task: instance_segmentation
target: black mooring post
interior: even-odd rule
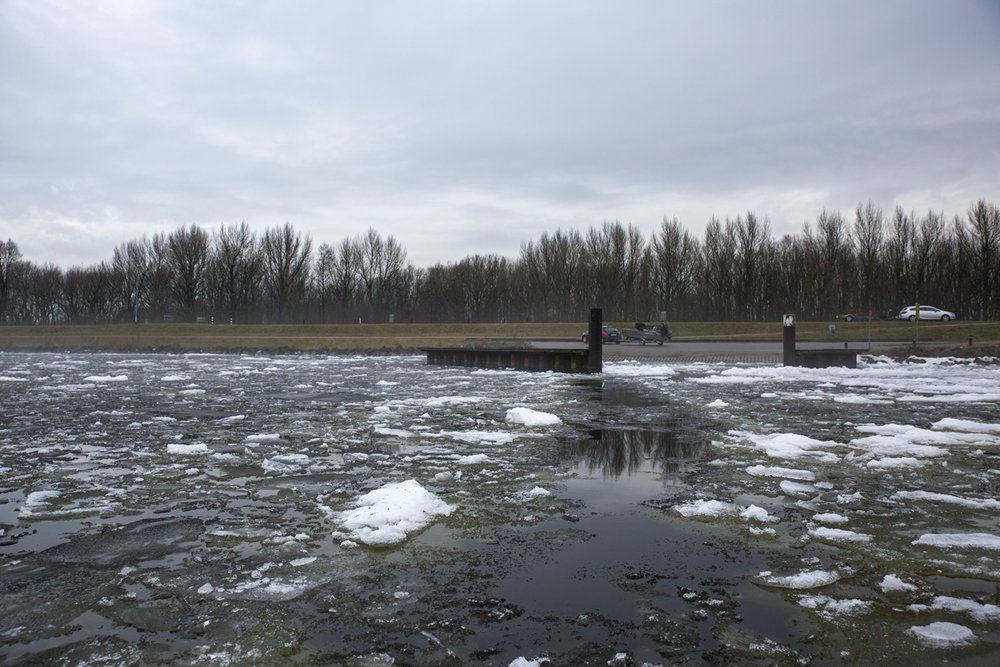
[[[602,308],[591,308],[590,311],[588,331],[588,371],[592,373],[601,373],[603,368],[602,355],[603,350],[602,345],[602,324]]]
[[[783,366],[792,366],[796,365],[796,326],[794,314],[787,314],[783,316]]]

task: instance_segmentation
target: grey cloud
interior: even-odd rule
[[[289,221],[324,241],[373,227],[399,236],[419,263],[455,258],[467,252],[515,252],[522,240],[559,225],[585,225],[616,217],[651,229],[663,215],[676,215],[697,231],[711,212],[728,216],[749,208],[768,215],[777,231],[791,231],[824,206],[850,209],[860,198],[961,212],[972,197],[1000,195],[1000,13],[995,2],[711,3],[462,2],[392,3],[99,3],[9,2],[0,9],[0,186],[0,234],[15,237],[32,258],[66,263],[95,261],[121,239],[182,224],[246,220],[256,227]]]

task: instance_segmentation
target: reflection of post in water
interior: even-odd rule
[[[685,442],[678,438],[676,432],[631,429],[591,430],[591,439],[579,442],[579,450],[586,462],[589,472],[593,473],[599,469],[604,476],[618,477],[624,472],[630,476],[639,470],[649,461],[654,471],[658,466],[661,472],[672,472],[677,471],[679,460],[695,457],[703,447],[701,442]]]

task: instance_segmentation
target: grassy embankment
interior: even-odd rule
[[[586,325],[582,323],[436,324],[398,323],[394,324],[264,325],[151,324],[132,325],[24,326],[0,327],[0,350],[93,350],[116,351],[147,350],[172,351],[344,351],[391,352],[430,347],[522,339],[578,340]],[[699,322],[671,323],[675,341],[694,340],[736,341],[741,340],[781,340],[781,323]],[[965,345],[971,336],[984,349],[1000,347],[1000,322],[925,322],[920,325],[920,341],[955,348]],[[913,323],[888,321],[872,323],[872,340],[909,342],[913,336]],[[799,322],[797,335],[799,340],[826,340],[827,322]],[[866,323],[837,323],[837,339],[864,340],[867,336]]]

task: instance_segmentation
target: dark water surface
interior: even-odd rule
[[[233,664],[271,662],[370,664],[506,664],[520,656],[563,664],[883,662],[926,660],[987,663],[998,658],[997,550],[913,546],[925,533],[999,534],[996,508],[1000,437],[928,428],[943,417],[999,423],[1000,373],[992,366],[872,363],[853,372],[698,364],[673,368],[612,364],[601,378],[427,367],[420,358],[0,354],[0,653],[6,661]],[[368,491],[411,478],[455,509],[392,546],[367,547],[341,525],[340,514]],[[961,645],[929,647],[908,630],[938,620],[968,627],[976,638]],[[825,443],[791,457],[758,439],[776,433],[803,435]],[[782,588],[767,578],[811,571],[831,572],[837,582],[816,588]],[[506,411],[519,405],[561,417],[560,425],[528,426],[506,422]],[[865,425],[913,425],[924,431],[863,443]],[[829,513],[845,517],[836,527],[869,538],[855,543],[814,532]],[[932,607],[937,595],[974,601],[980,615]],[[925,502],[893,494],[925,489],[967,502]],[[917,587],[904,593],[882,591],[878,584],[890,572]],[[700,499],[726,503],[718,515],[677,510]],[[768,512],[766,522],[739,516],[751,504]],[[860,602],[848,613],[825,606],[828,600]]]

